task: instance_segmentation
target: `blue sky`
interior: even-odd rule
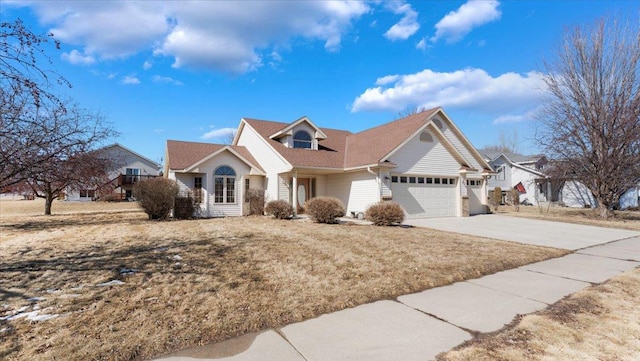
[[[623,16],[636,23],[640,15],[640,1],[628,1],[379,1],[237,1],[2,1],[0,12],[3,22],[20,18],[36,33],[52,32],[62,43],[61,50],[49,49],[55,68],[74,85],[64,93],[86,108],[102,113],[122,135],[116,141],[156,161],[162,160],[166,139],[222,143],[243,117],[291,122],[306,114],[317,126],[359,131],[396,119],[403,108],[441,106],[477,148],[498,143],[499,132],[509,135],[517,132],[521,153],[537,152],[532,136],[536,121],[532,117],[544,89],[542,81],[543,60],[552,57],[551,50],[560,40],[564,28],[589,23],[603,16]]]

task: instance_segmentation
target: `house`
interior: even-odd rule
[[[133,187],[138,181],[154,177],[160,176],[161,165],[127,148],[120,144],[116,143],[97,150],[100,154],[112,160],[117,168],[108,174],[109,181],[98,189],[94,188],[90,189],[70,190],[66,193],[65,199],[72,201],[86,201],[109,198],[122,200],[133,198]]]
[[[640,183],[636,186],[631,188],[620,197],[619,206],[620,210],[633,209],[637,209],[640,205]]]
[[[496,187],[500,187],[503,193],[503,200],[505,200],[507,191],[514,188],[519,192],[519,200],[521,204],[537,205],[538,203],[547,201],[552,193],[552,184],[543,172],[546,162],[545,156],[535,155],[527,156],[503,150],[483,149],[479,151],[483,154],[485,160],[492,166],[496,173],[488,179],[488,184],[489,192],[492,192]]]
[[[382,200],[391,200],[401,205],[409,217],[431,217],[464,216],[486,212],[487,178],[492,172],[491,167],[441,108],[434,108],[357,133],[319,127],[306,116],[289,123],[242,118],[232,145],[209,144],[168,140],[167,145],[165,171],[166,177],[177,180],[183,193],[192,193],[199,205],[199,212],[205,216],[247,215],[248,206],[244,196],[250,188],[264,189],[267,200],[283,199],[291,203],[297,213],[304,212],[305,201],[316,196],[329,196],[338,198],[344,203],[348,215],[359,216],[370,205]]]

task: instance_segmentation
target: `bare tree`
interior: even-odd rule
[[[603,19],[588,27],[578,27],[567,30],[553,60],[545,62],[546,74],[544,80],[549,90],[540,113],[536,138],[545,149],[547,155],[555,166],[550,169],[550,174],[558,178],[576,180],[584,184],[593,194],[597,202],[600,216],[606,218],[610,216],[612,207],[617,204],[621,195],[632,186],[637,185],[640,180],[640,26],[625,26],[616,21],[608,21]]]
[[[509,134],[502,129],[499,131],[498,144],[486,146],[484,149],[489,150],[503,152],[517,153],[520,143],[520,142],[517,130],[515,129]]]
[[[70,83],[56,72],[47,68],[52,62],[46,54],[47,47],[52,45],[59,50],[59,43],[53,39],[52,33],[45,36],[36,35],[26,28],[21,21],[10,23],[4,22],[0,24],[0,188],[19,183],[25,179],[24,173],[30,166],[50,161],[37,151],[39,146],[46,146],[45,142],[56,139],[38,132],[42,129],[40,114],[50,111],[65,111],[65,103],[54,92],[54,85],[70,87]]]
[[[32,164],[25,170],[21,174],[36,196],[45,199],[45,215],[50,215],[53,201],[60,195],[68,190],[95,189],[108,182],[108,173],[116,167],[115,160],[95,150],[99,145],[116,134],[101,116],[79,108],[75,106],[68,106],[63,110],[40,116],[37,130],[46,136],[45,141],[37,146],[37,150],[40,157],[47,160]]]

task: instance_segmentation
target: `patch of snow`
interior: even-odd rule
[[[79,290],[83,289],[85,285],[79,285],[79,286],[72,288],[69,289],[71,290],[75,290],[73,291],[78,290]]]
[[[11,328],[6,327],[1,329],[0,328],[0,333],[8,332],[10,329]]]
[[[135,269],[123,268],[120,270],[120,274],[127,275],[132,275],[136,273],[138,271]]]
[[[121,285],[125,284],[125,282],[118,280],[113,280],[111,281],[95,285],[99,287],[112,286],[117,285]]]
[[[35,314],[37,315],[29,316],[28,318],[29,320],[37,322],[41,321],[45,321],[56,318],[60,315],[56,314],[41,314],[43,315]]]
[[[179,255],[177,254],[172,257],[174,261],[175,260],[182,260],[182,257]]]
[[[51,294],[53,293],[57,293],[61,292],[60,290],[56,289],[47,289],[46,292]]]
[[[33,302],[37,302],[45,300],[45,298],[43,297],[31,297],[33,298],[29,298],[28,301]]]

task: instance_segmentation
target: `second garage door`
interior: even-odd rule
[[[392,187],[393,201],[401,205],[405,210],[409,218],[426,217],[443,217],[456,216],[457,208],[456,199],[456,178],[442,178],[410,176],[392,176]]]

